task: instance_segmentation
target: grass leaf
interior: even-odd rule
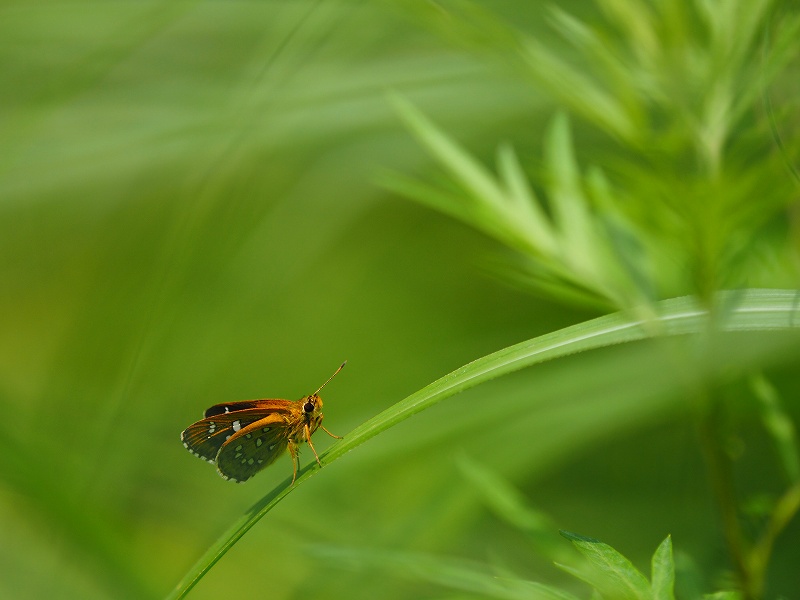
[[[666,335],[679,335],[706,331],[708,324],[708,311],[702,308],[693,297],[680,297],[655,304],[658,316],[654,323],[633,319],[625,313],[616,313],[585,322],[508,347],[474,361],[446,375],[400,401],[354,429],[319,458],[325,467],[385,430],[457,393],[506,374],[549,360],[588,350],[648,338],[650,331],[657,330]],[[714,322],[721,331],[758,331],[800,328],[800,291],[751,289],[720,294],[719,301],[730,308]],[[224,554],[262,517],[294,489],[320,470],[314,462],[300,471],[294,488],[288,478],[234,522],[188,572],[168,597],[172,599],[183,598]]]

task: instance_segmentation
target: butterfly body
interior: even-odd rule
[[[293,463],[293,484],[297,474],[299,446],[305,442],[309,444],[319,464],[319,458],[311,440],[312,434],[320,427],[332,437],[337,437],[322,426],[322,400],[317,392],[295,401],[280,399],[265,399],[217,404],[207,409],[202,420],[195,422],[182,432],[181,437],[184,446],[193,454],[216,465],[219,473],[223,478],[237,482],[244,482],[261,470],[271,464],[288,449]]]

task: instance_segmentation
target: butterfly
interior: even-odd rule
[[[323,427],[322,400],[318,394],[346,365],[346,360],[317,391],[296,401],[280,399],[263,399],[223,403],[212,406],[205,411],[204,418],[187,427],[181,434],[183,445],[193,454],[215,465],[224,479],[242,483],[273,462],[288,448],[293,464],[292,486],[297,477],[299,445],[307,441],[321,467],[319,458],[311,440],[312,435],[319,427],[333,438],[342,439]]]

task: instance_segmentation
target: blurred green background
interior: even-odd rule
[[[497,263],[513,263],[512,252],[483,234],[396,194],[379,183],[389,172],[440,180],[442,175],[391,106],[389,91],[408,98],[459,143],[487,163],[500,142],[511,141],[532,179],[539,173],[544,128],[564,103],[516,69],[506,47],[492,42],[493,20],[475,28],[487,39],[465,37],[450,2],[49,1],[0,2],[0,407],[0,598],[163,598],[234,519],[292,472],[288,456],[245,485],[231,485],[181,447],[179,433],[213,403],[262,397],[298,398],[315,390],[345,358],[349,365],[324,392],[326,426],[339,436],[440,376],[494,350],[601,315],[601,308],[575,305],[503,278]],[[428,553],[500,565],[526,578],[586,591],[539,557],[527,537],[492,514],[459,465],[472,460],[506,478],[559,527],[597,537],[619,549],[644,570],[655,547],[669,533],[684,563],[694,562],[703,592],[723,587],[729,565],[685,392],[652,344],[642,343],[579,355],[514,374],[452,398],[378,436],[300,487],[252,529],[191,592],[190,598],[473,598],[474,594],[328,560],[313,548],[326,546]],[[751,121],[736,152],[742,164],[770,163],[753,181],[771,181],[777,204],[765,191],[746,200],[764,204],[758,263],[743,280],[755,286],[797,288],[796,233],[788,206],[797,193],[760,112]],[[736,371],[727,375],[739,481],[744,497],[781,493],[781,476],[769,438],[760,429]],[[545,3],[526,0],[482,2],[483,10],[543,44],[557,44]],[[572,120],[578,160],[609,165],[637,161],[635,152],[579,115]],[[795,521],[778,541],[768,583],[769,597],[799,598],[800,525]],[[748,368],[763,363],[795,422],[800,415],[797,346],[748,361]],[[794,60],[770,82],[785,136],[797,125]],[[672,168],[642,159],[657,175],[678,180],[684,147],[665,136]],[[576,0],[558,5],[590,23],[602,22],[600,3]],[[656,298],[696,291],[669,278]],[[630,194],[648,195],[640,177]],[[316,435],[320,452],[334,440]],[[675,272],[693,268],[681,257]]]

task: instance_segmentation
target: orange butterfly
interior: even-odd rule
[[[193,454],[217,466],[218,473],[225,479],[243,483],[261,470],[271,464],[288,448],[293,464],[293,486],[297,475],[299,445],[307,441],[321,467],[319,458],[311,440],[312,434],[319,428],[335,438],[342,439],[327,430],[322,424],[322,399],[318,394],[345,366],[346,360],[317,391],[296,401],[280,399],[264,399],[217,404],[205,410],[203,419],[192,424],[181,433],[182,444]]]

